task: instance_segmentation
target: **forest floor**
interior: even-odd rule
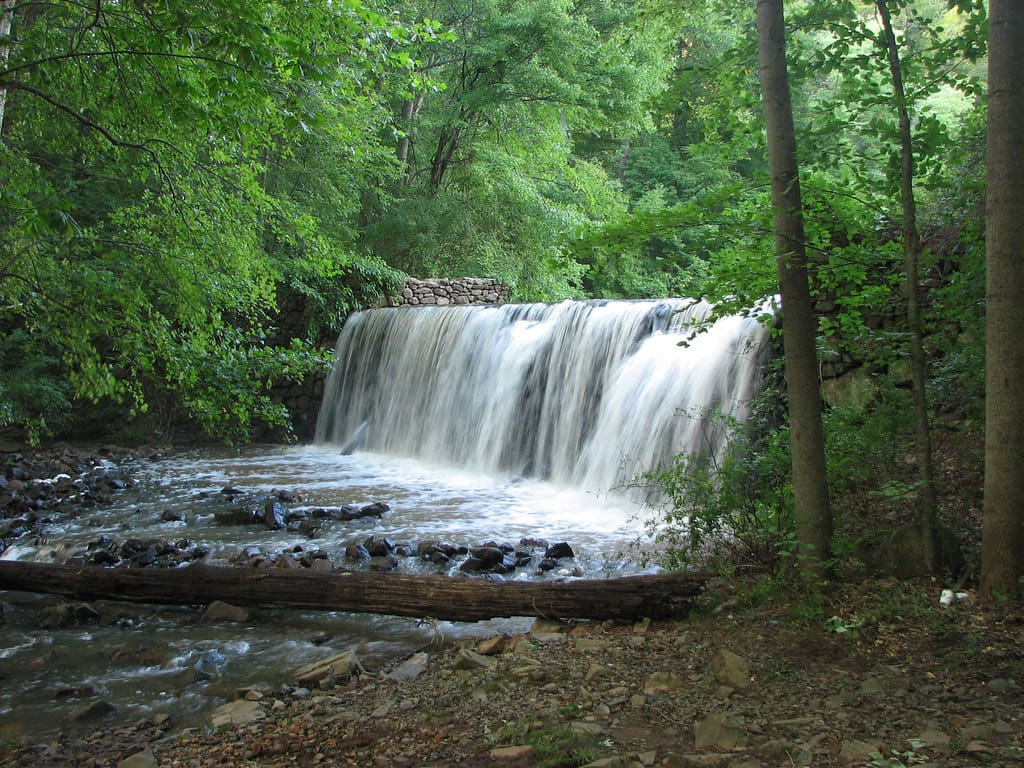
[[[1024,766],[1024,604],[990,603],[968,589],[943,605],[939,596],[947,585],[937,580],[850,579],[807,590],[776,578],[740,576],[712,581],[687,618],[627,624],[537,622],[528,634],[486,640],[445,638],[440,632],[419,653],[335,677],[319,688],[239,689],[236,701],[212,712],[208,727],[184,729],[165,715],[126,724],[103,718],[34,740],[0,742],[0,767],[212,768],[222,766],[501,766],[516,768],[576,766],[762,767],[777,766]]]
[[[630,624],[538,622],[530,633],[478,646],[479,640],[450,642],[441,637],[414,657],[336,679],[323,688],[239,691],[239,701],[215,712],[217,726],[180,731],[163,719],[62,733],[39,744],[0,745],[0,766],[218,767],[223,766],[625,766],[1018,766],[1024,764],[1024,612],[1019,604],[983,604],[972,592],[942,606],[939,583],[874,581],[830,585],[826,591],[799,594],[772,583],[716,582],[688,619]]]

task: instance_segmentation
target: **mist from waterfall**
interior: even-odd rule
[[[338,339],[335,367],[327,382],[315,437],[318,443],[463,467],[477,471],[536,478],[597,492],[624,492],[645,471],[661,467],[680,452],[723,451],[724,435],[708,425],[708,415],[716,411],[741,421],[748,416],[751,399],[758,393],[767,345],[765,328],[755,317],[724,317],[700,333],[693,333],[710,315],[711,307],[702,301],[674,299],[653,301],[599,301],[546,304],[372,309],[351,315]]]

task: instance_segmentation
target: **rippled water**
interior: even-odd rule
[[[470,546],[491,539],[516,543],[524,536],[571,543],[586,576],[637,571],[627,552],[640,527],[638,507],[615,496],[603,497],[522,478],[492,476],[365,453],[341,455],[336,447],[294,447],[266,446],[231,454],[214,451],[189,452],[139,464],[133,475],[134,485],[117,497],[116,505],[53,524],[47,531],[48,544],[11,547],[4,558],[63,559],[105,534],[120,542],[130,538],[176,540],[185,538],[211,549],[211,561],[227,562],[243,547],[257,545],[270,554],[300,547],[325,549],[335,563],[342,563],[345,543],[374,533],[407,543],[440,539]],[[0,636],[0,739],[66,727],[74,710],[102,698],[118,707],[118,718],[133,720],[165,710],[184,725],[192,714],[221,702],[232,688],[253,684],[281,685],[301,664],[352,648],[371,666],[431,643],[434,631],[410,619],[323,612],[254,611],[252,620],[241,625],[202,623],[198,609],[117,605],[104,608],[106,626],[94,621],[60,629],[40,626],[61,601],[53,598],[7,594]],[[385,502],[392,508],[380,519],[325,523],[318,538],[254,525],[217,526],[213,513],[224,509],[223,487],[241,488],[252,499],[282,488],[302,497],[292,508]],[[526,628],[527,620],[505,620],[474,625],[441,625],[446,636]],[[185,512],[185,522],[160,522],[164,510]],[[415,559],[402,558],[399,569],[410,571],[420,567]],[[211,679],[194,683],[196,663]],[[533,578],[528,568],[513,578]]]

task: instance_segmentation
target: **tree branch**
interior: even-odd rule
[[[134,142],[118,138],[109,129],[93,120],[78,110],[58,100],[44,91],[31,85],[18,81],[4,82],[0,79],[0,87],[23,91],[35,96],[68,115],[83,125],[95,131],[105,138],[112,145],[118,147],[137,150],[148,155],[156,166],[161,177],[170,184],[171,180],[169,175],[163,166],[156,150],[144,143]]]

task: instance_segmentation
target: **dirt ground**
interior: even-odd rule
[[[688,618],[663,622],[562,624],[539,620],[528,635],[452,643],[440,635],[415,656],[325,681],[324,687],[238,691],[239,702],[217,711],[217,726],[181,731],[170,721],[104,725],[31,744],[0,745],[0,766],[100,766],[182,768],[225,766],[645,766],[1024,766],[1024,611],[1019,604],[984,604],[970,591],[943,606],[939,582],[876,581],[830,585],[821,591],[800,591],[779,583],[748,580],[713,583]]]

